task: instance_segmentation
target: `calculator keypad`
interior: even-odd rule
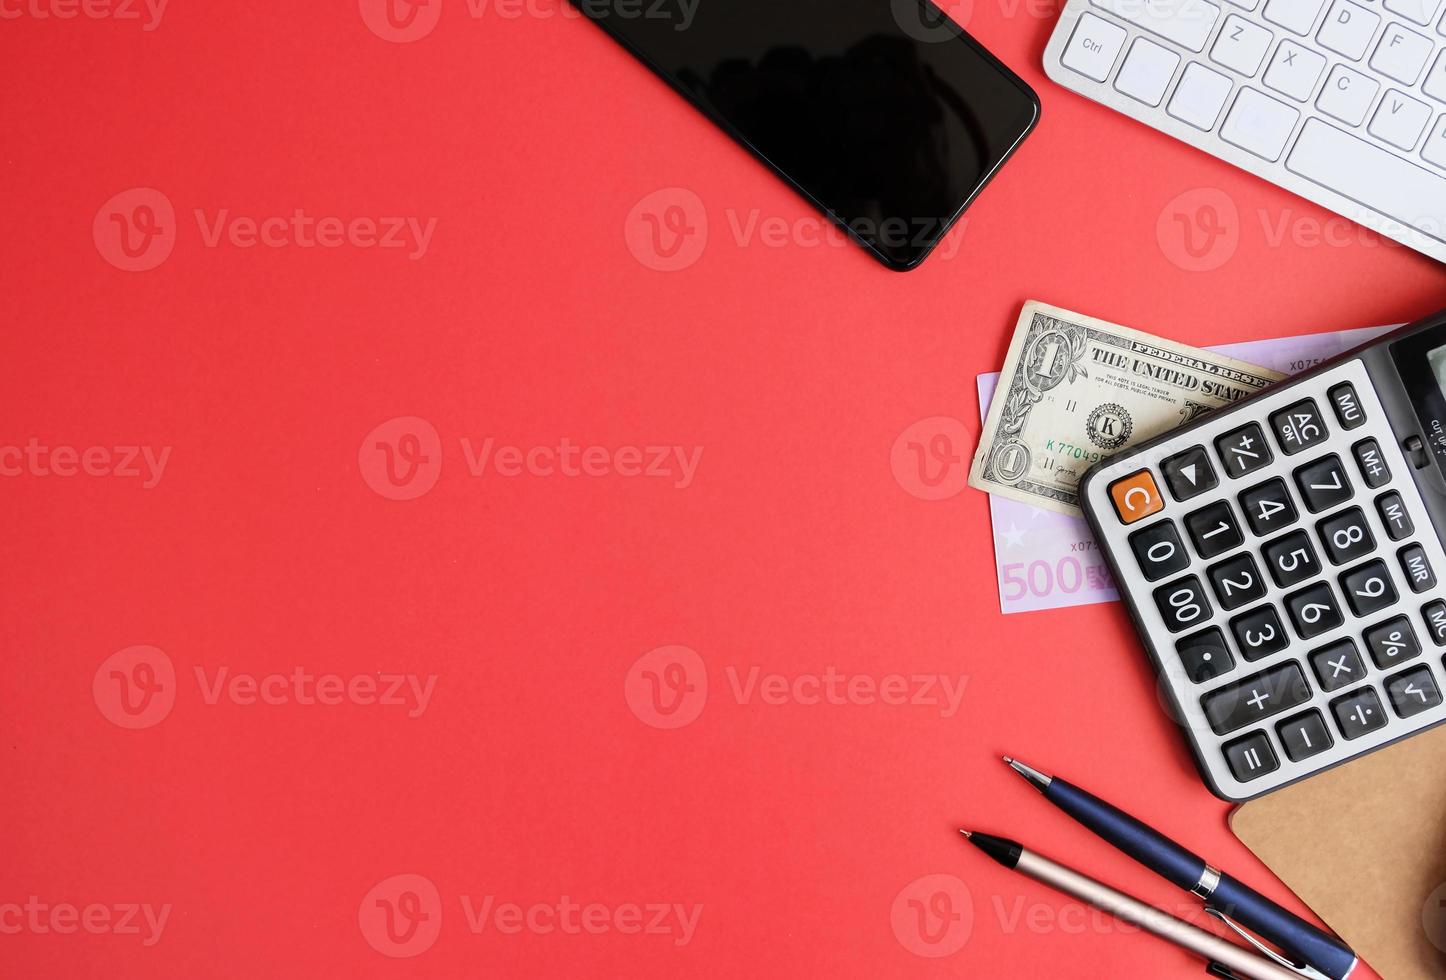
[[[1322,443],[1327,439],[1325,423],[1313,400],[1307,399],[1272,414],[1270,420],[1278,441],[1286,454],[1292,455]]]
[[[1156,581],[1184,570],[1191,562],[1173,522],[1164,520],[1130,535],[1130,544],[1142,573],[1148,581]]]
[[[1305,503],[1311,513],[1320,513],[1347,501],[1354,495],[1340,458],[1332,455],[1303,466],[1295,471],[1295,480]]]
[[[1191,627],[1208,621],[1214,613],[1197,577],[1189,576],[1154,590],[1156,603],[1168,629],[1172,632],[1180,632]]]
[[[1197,446],[1164,461],[1161,466],[1166,482],[1175,500],[1184,501],[1215,488],[1218,484],[1218,479],[1204,446]]]
[[[1267,605],[1241,615],[1231,620],[1231,629],[1244,657],[1248,660],[1258,660],[1285,649],[1290,642],[1275,606]]]
[[[1304,531],[1295,531],[1267,543],[1261,548],[1264,559],[1277,586],[1284,588],[1290,587],[1318,576],[1321,571],[1321,566],[1309,537]]]
[[[1391,481],[1391,472],[1375,439],[1365,439],[1355,445],[1353,451],[1361,477],[1368,488],[1377,489]]]
[[[1264,432],[1258,424],[1252,423],[1220,437],[1216,442],[1216,447],[1228,476],[1238,478],[1270,464],[1273,460],[1273,455],[1265,440]]]
[[[1244,540],[1241,530],[1228,503],[1220,501],[1187,515],[1185,522],[1197,551],[1202,558],[1213,558],[1241,545]]]
[[[1283,480],[1276,478],[1245,491],[1239,496],[1241,508],[1252,531],[1258,536],[1266,536],[1293,524],[1298,520],[1299,515]]]
[[[1266,391],[1142,452],[1087,487],[1086,507],[1110,515],[1112,523],[1096,522],[1148,646],[1153,647],[1187,730],[1216,789],[1231,799],[1243,800],[1446,719],[1446,613],[1438,582],[1446,559],[1401,449],[1363,366],[1350,360],[1278,394]],[[1149,479],[1153,520],[1131,528],[1114,489]]]
[[[1331,562],[1338,566],[1374,553],[1376,544],[1368,523],[1361,508],[1353,507],[1317,524],[1318,535]]]

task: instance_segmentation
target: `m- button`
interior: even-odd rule
[[[1149,470],[1142,470],[1112,484],[1109,490],[1115,509],[1122,523],[1127,525],[1159,512],[1164,506],[1159,490]]]

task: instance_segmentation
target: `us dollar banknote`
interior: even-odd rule
[[[1079,515],[1078,483],[1084,471],[1101,459],[1189,421],[1206,412],[1249,396],[1285,377],[1275,371],[1031,300],[1021,313],[971,467],[969,483],[978,489],[1062,513]]]

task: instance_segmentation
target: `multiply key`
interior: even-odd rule
[[[1311,700],[1311,690],[1299,665],[1291,660],[1270,669],[1221,688],[1202,697],[1201,702],[1207,720],[1216,734],[1224,735]]]

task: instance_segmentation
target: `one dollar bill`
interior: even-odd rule
[[[969,484],[987,492],[1062,513],[1080,515],[1077,489],[1081,476],[1091,465],[1121,450],[1190,421],[1201,414],[1247,397],[1285,377],[1275,371],[1031,300],[1021,313],[971,467]]]

